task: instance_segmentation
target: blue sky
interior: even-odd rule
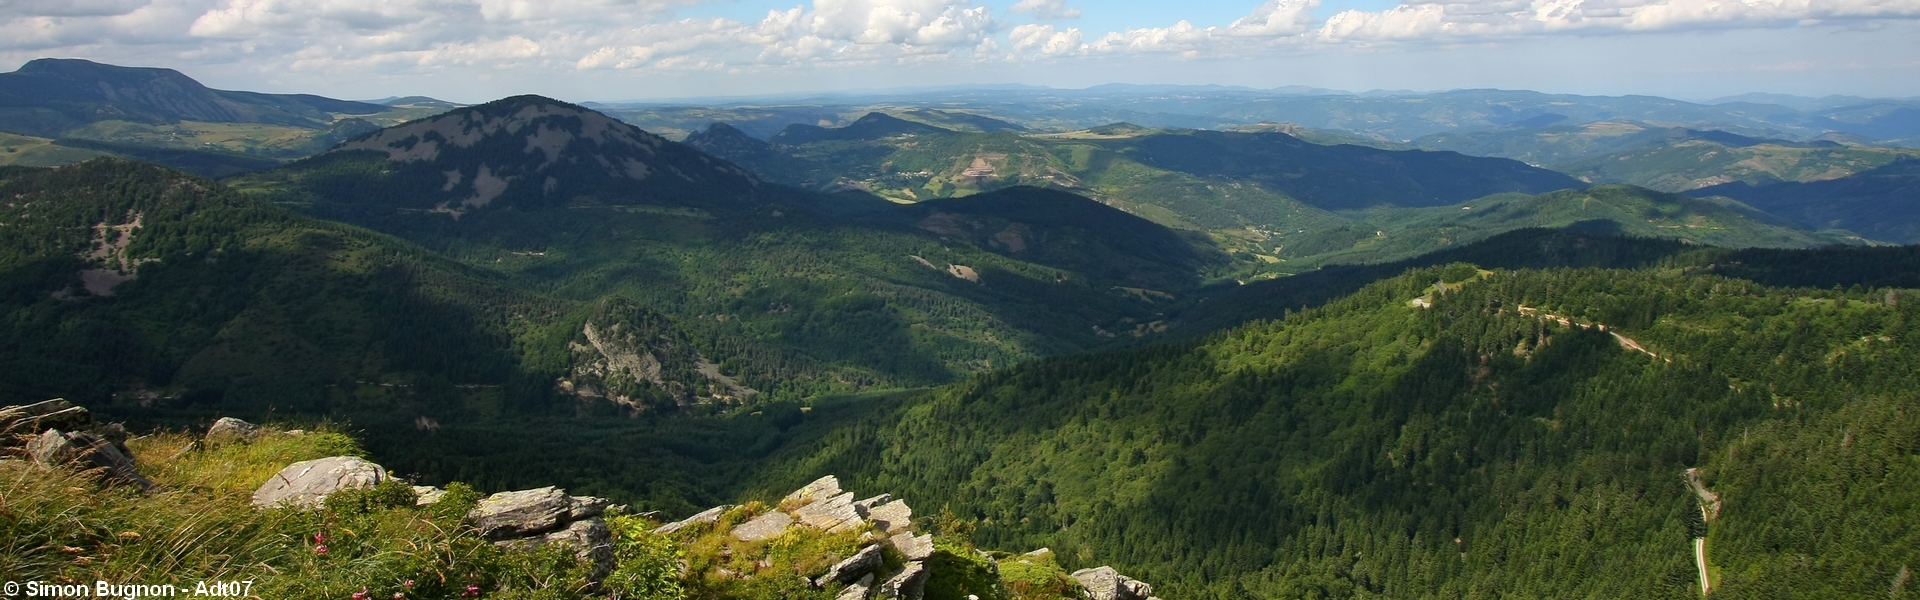
[[[9,0],[0,3],[0,69],[48,56],[175,68],[217,87],[363,98],[417,94],[476,102],[516,93],[540,93],[580,102],[1006,82],[1076,88],[1112,82],[1428,90],[1489,87],[1606,95],[1649,94],[1697,100],[1752,91],[1815,95],[1920,96],[1920,0],[1447,0],[1186,0],[255,0]]]

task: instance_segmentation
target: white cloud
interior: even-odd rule
[[[1315,20],[1311,12],[1320,6],[1320,0],[1270,0],[1248,15],[1233,22],[1228,28],[1229,34],[1244,36],[1266,36],[1298,34],[1311,29]]]
[[[403,78],[447,72],[547,74],[570,69],[617,69],[670,72],[709,71],[771,73],[802,67],[950,64],[986,64],[1135,54],[1181,58],[1239,58],[1287,53],[1341,53],[1346,46],[1406,46],[1577,36],[1591,37],[1708,29],[1875,28],[1896,20],[1920,19],[1920,0],[1410,0],[1386,10],[1346,10],[1320,21],[1312,16],[1324,0],[1241,0],[1249,11],[1229,23],[1178,23],[1113,31],[1003,21],[981,0],[796,0],[757,19],[675,18],[674,9],[715,0],[0,0],[0,58],[19,62],[41,56],[74,56],[119,63],[179,67],[198,63],[271,77],[304,72],[311,81],[331,76]],[[1065,0],[1017,0],[1008,10],[1037,20],[1068,19],[1111,7]]]
[[[1082,32],[1077,27],[1059,31],[1053,25],[1026,24],[1014,28],[1009,35],[1015,55],[1026,54],[1036,54],[1044,56],[1061,56],[1085,52]]]
[[[1014,13],[1029,13],[1039,19],[1076,19],[1082,16],[1081,8],[1066,7],[1066,0],[1021,0],[1008,9]]]

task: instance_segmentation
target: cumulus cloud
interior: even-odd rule
[[[1026,24],[1016,27],[1009,33],[1009,40],[1016,55],[1029,54],[1037,54],[1043,56],[1060,56],[1084,52],[1085,48],[1082,42],[1083,34],[1078,28],[1069,28],[1065,30],[1057,30],[1053,25]]]
[[[727,70],[781,69],[791,65],[902,64],[943,61],[1072,60],[1076,57],[1137,53],[1190,57],[1234,57],[1288,49],[1335,51],[1345,45],[1442,43],[1562,35],[1617,35],[1680,30],[1803,27],[1833,24],[1870,27],[1891,20],[1920,19],[1920,0],[1407,0],[1387,10],[1345,10],[1321,21],[1312,16],[1323,0],[1245,0],[1249,12],[1225,25],[1205,26],[1182,20],[1166,26],[1103,31],[1038,23],[1015,25],[998,19],[981,0],[796,0],[757,19],[677,18],[674,9],[716,0],[0,0],[0,57],[21,60],[42,56],[80,56],[136,64],[237,63],[264,74],[292,71],[394,75],[433,73],[452,67],[490,70],[530,69]],[[1009,10],[1041,20],[1077,18],[1084,12],[1066,0],[1017,0]]]
[[[1013,13],[1029,13],[1039,19],[1076,19],[1083,15],[1081,9],[1066,7],[1066,0],[1020,0],[1009,9]]]

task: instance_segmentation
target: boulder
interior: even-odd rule
[[[911,531],[905,531],[892,536],[889,541],[892,545],[904,555],[908,561],[922,561],[932,556],[935,551],[932,541],[932,534],[915,537]]]
[[[259,427],[240,419],[229,417],[222,417],[214,422],[209,428],[204,439],[209,442],[224,441],[230,441],[251,442],[259,436]]]
[[[795,511],[794,515],[801,523],[833,533],[855,531],[865,526],[865,520],[853,505],[853,493],[843,493],[809,503]]]
[[[833,583],[848,583],[854,581],[863,575],[869,575],[873,569],[881,565],[883,560],[882,547],[876,544],[864,547],[852,556],[835,564],[823,575],[814,581],[814,587],[824,587]]]
[[[551,486],[528,490],[497,493],[483,499],[466,516],[484,537],[496,540],[521,537],[555,530],[565,524],[574,504],[572,498],[557,488]]]
[[[293,463],[264,482],[252,495],[252,504],[257,507],[291,506],[310,509],[319,507],[327,496],[343,490],[372,488],[389,479],[384,467],[357,457],[337,456]]]
[[[890,534],[894,534],[911,529],[912,509],[902,500],[894,500],[873,508],[867,512],[867,517],[886,532]]]
[[[923,595],[928,572],[923,564],[918,562],[909,562],[901,572],[889,578],[878,587],[879,597],[884,598],[902,600],[919,600]]]
[[[1109,566],[1100,567],[1076,571],[1072,575],[1088,592],[1090,600],[1147,600],[1151,595],[1153,586],[1121,575]]]
[[[864,600],[869,596],[871,587],[875,577],[870,573],[861,578],[860,580],[844,589],[841,593],[837,595],[835,600]]]
[[[429,506],[437,503],[446,495],[446,490],[437,487],[429,486],[411,486],[416,495],[416,506]]]
[[[733,528],[730,533],[739,540],[749,542],[770,539],[783,534],[794,522],[793,518],[778,510],[774,510]]]
[[[131,457],[110,441],[89,433],[80,432],[68,433],[55,429],[49,429],[30,440],[26,447],[27,454],[33,462],[45,467],[53,468],[70,467],[97,473],[100,480],[111,484],[132,485],[144,491],[151,491],[155,485],[139,473]]]
[[[717,522],[726,511],[731,509],[732,505],[721,505],[703,511],[685,519],[664,525],[654,530],[654,534],[671,534],[692,526],[697,525]]]
[[[814,481],[791,493],[782,500],[783,505],[808,502],[821,498],[836,496],[842,493],[836,476],[828,475]]]

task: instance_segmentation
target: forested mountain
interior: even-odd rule
[[[1221,255],[1152,223],[1073,195],[1019,189],[950,202],[903,207],[861,194],[821,194],[765,183],[733,164],[579,107],[536,97],[518,97],[472,107],[358,138],[318,157],[230,182],[258,197],[407,238],[479,268],[502,272],[522,285],[583,303],[618,294],[669,317],[719,370],[747,388],[780,395],[938,384],[957,376],[1048,355],[1114,344],[1121,331],[1147,336],[1167,304],[1185,299]]]
[[[76,59],[39,59],[28,62],[15,72],[0,74],[0,129],[55,138],[79,126],[100,121],[126,121],[158,125],[186,121],[233,123],[260,123],[306,127],[326,127],[334,121],[329,113],[372,114],[386,110],[383,106],[308,95],[281,95],[213,90],[172,69],[123,67]]]
[[[13,142],[0,164],[56,166],[100,156],[115,156],[156,163],[206,176],[220,177],[274,166],[285,160],[319,153],[349,138],[396,123],[444,111],[453,106],[437,101],[388,105],[340,100],[307,94],[272,94],[212,89],[172,69],[123,67],[75,59],[36,59],[12,73],[0,73],[0,131],[48,140],[22,149]]]
[[[857,481],[923,489],[952,498],[955,510],[978,522],[977,540],[1052,547],[1068,560],[1097,551],[1164,582],[1168,597],[1443,597],[1578,596],[1691,598],[1701,594],[1691,538],[1702,536],[1714,597],[1809,595],[1912,597],[1899,575],[1920,557],[1912,516],[1920,424],[1913,411],[1913,292],[1884,288],[1823,289],[1848,277],[1819,271],[1825,249],[1744,258],[1825,280],[1810,288],[1777,287],[1694,271],[1732,258],[1720,251],[1695,251],[1662,258],[1642,269],[1485,270],[1465,263],[1411,270],[1325,304],[1183,344],[1041,361],[982,377],[891,406],[865,422],[824,438],[783,469],[858,473]],[[1682,474],[1697,468],[1713,501],[1700,499]],[[1868,272],[1910,268],[1911,258],[1884,268],[1862,264]]]
[[[1825,141],[1796,141],[1750,137],[1721,131],[1665,127],[1622,121],[1602,121],[1585,124],[1438,134],[1417,139],[1414,144],[1423,148],[1457,151],[1467,155],[1507,157],[1556,170],[1592,183],[1626,183],[1673,193],[1736,181],[1758,185],[1782,181],[1812,181],[1839,178],[1919,155],[1920,151]]]
[[[1920,160],[1904,160],[1883,167],[1836,179],[1808,182],[1785,182],[1761,185],[1736,182],[1693,190],[1688,194],[1701,197],[1726,196],[1787,219],[1809,229],[1848,229],[1876,239],[1902,243],[1920,242]]]

